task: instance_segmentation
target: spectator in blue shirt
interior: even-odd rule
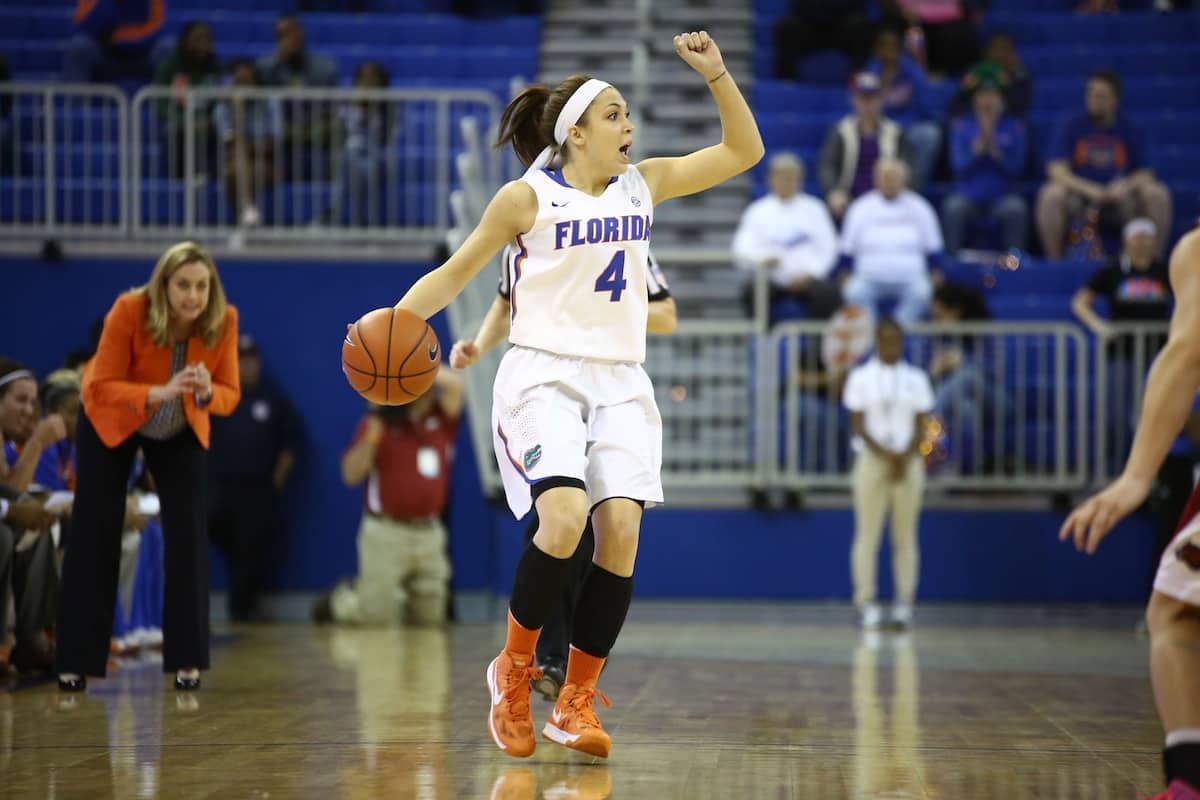
[[[978,85],[974,93],[972,114],[955,120],[951,126],[950,159],[955,182],[953,192],[945,198],[942,208],[942,219],[946,252],[955,253],[965,245],[968,222],[981,213],[1001,226],[1004,247],[1024,249],[1028,215],[1027,203],[1016,191],[1016,183],[1026,159],[1027,139],[1024,124],[1004,114],[1004,102],[999,86],[986,82]]]
[[[878,75],[882,86],[882,106],[884,115],[902,126],[908,148],[914,189],[919,191],[928,181],[934,169],[942,140],[941,126],[928,106],[929,94],[928,79],[922,66],[903,52],[899,34],[891,29],[884,29],[876,38],[873,59],[867,64],[865,69]]]
[[[1129,121],[1119,115],[1121,80],[1114,72],[1096,71],[1088,78],[1085,95],[1086,113],[1072,116],[1063,121],[1049,151],[1046,181],[1037,198],[1037,224],[1044,251],[1049,259],[1062,259],[1065,249],[1064,237],[1070,220],[1085,214],[1093,216],[1101,226],[1118,229],[1135,217],[1148,217],[1155,223],[1158,234],[1156,252],[1161,255],[1169,234],[1171,222],[1171,198],[1167,187],[1157,180],[1146,162],[1140,133]]]

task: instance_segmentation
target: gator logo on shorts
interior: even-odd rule
[[[1176,551],[1176,555],[1179,560],[1183,562],[1193,571],[1200,571],[1200,547],[1190,542],[1180,546]]]
[[[540,460],[542,456],[542,449],[540,443],[525,451],[523,455],[523,463],[526,471],[531,470]]]

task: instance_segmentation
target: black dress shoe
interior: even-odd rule
[[[87,678],[82,676],[81,677],[70,679],[58,678],[58,686],[60,691],[67,692],[81,692],[86,690],[87,686]]]
[[[175,679],[175,689],[181,691],[194,691],[200,689],[201,685],[200,678],[187,678],[177,675]]]

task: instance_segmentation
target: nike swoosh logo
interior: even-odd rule
[[[494,663],[489,666],[488,677],[489,688],[491,692],[492,705],[497,707],[503,700],[503,692],[498,690]]]
[[[570,201],[562,203],[558,203],[551,201],[552,207],[558,208],[568,206]]]
[[[428,346],[428,354],[431,361],[437,360],[439,352],[439,345],[435,343]]]

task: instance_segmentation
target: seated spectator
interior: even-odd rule
[[[897,5],[904,20],[909,25],[907,36],[914,40],[911,49],[919,55],[924,52],[924,64],[931,73],[954,76],[960,75],[977,59],[978,51],[975,17],[981,0],[890,0]],[[888,0],[883,0],[884,7],[888,6]]]
[[[1086,113],[1073,115],[1063,120],[1051,146],[1046,170],[1048,179],[1037,198],[1037,224],[1045,256],[1061,260],[1065,251],[1065,237],[1071,220],[1091,215],[1101,227],[1119,228],[1134,217],[1149,216],[1157,228],[1156,255],[1163,254],[1171,223],[1171,198],[1167,188],[1157,180],[1146,162],[1140,132],[1119,113],[1121,81],[1115,73],[1097,70],[1088,79],[1085,92]]]
[[[75,491],[75,475],[74,440],[80,407],[80,392],[81,380],[78,374],[72,370],[60,369],[48,375],[40,390],[40,405],[44,414],[57,416],[62,419],[66,436],[45,449],[35,470],[34,483],[50,491]]]
[[[65,421],[55,413],[39,420],[37,377],[22,365],[10,359],[0,357],[0,445],[5,457],[0,460],[0,481],[19,492],[23,492],[31,486],[42,452],[67,436]]]
[[[845,213],[850,201],[871,190],[876,161],[881,158],[906,158],[909,151],[900,125],[882,115],[881,83],[877,75],[862,71],[852,80],[851,96],[854,113],[843,118],[829,131],[822,146],[818,171],[820,185],[833,217],[840,220]]]
[[[963,77],[959,92],[954,101],[955,115],[969,111],[975,88],[983,82],[992,82],[999,86],[1004,98],[1006,110],[1010,115],[1023,118],[1028,114],[1032,99],[1032,81],[1016,49],[1015,41],[1010,34],[999,32],[991,35],[986,43],[983,59],[975,64]]]
[[[955,182],[953,191],[943,200],[942,211],[946,251],[954,255],[965,246],[969,221],[982,216],[997,223],[1001,227],[1003,248],[1025,248],[1028,219],[1028,205],[1018,192],[1017,182],[1026,159],[1027,147],[1026,133],[1023,123],[1004,115],[1003,98],[997,85],[986,81],[975,88],[972,114],[955,120],[951,125],[950,160]]]
[[[46,628],[53,623],[53,606],[57,583],[53,553],[53,543],[48,532],[57,519],[55,515],[47,511],[42,500],[23,494],[0,482],[0,603],[6,610],[0,618],[0,674],[9,670],[32,671],[49,669],[53,662],[53,650],[45,635]],[[8,599],[11,595],[16,624],[11,634],[8,627]]]
[[[116,82],[129,80],[146,82],[151,79],[158,54],[159,38],[166,15],[166,0],[78,0],[74,17],[76,32],[67,45],[64,55],[62,79],[68,83]]]
[[[288,99],[283,103],[283,119],[284,129],[282,162],[290,180],[302,180],[313,176],[330,177],[327,170],[334,129],[333,103],[328,101],[304,101]],[[257,65],[263,85],[274,87],[336,87],[338,83],[337,66],[331,58],[311,52],[306,48],[304,28],[298,18],[284,14],[275,22],[276,51],[260,58]],[[298,169],[301,174],[290,174]]]
[[[990,360],[986,355],[987,337],[957,332],[953,327],[959,323],[977,323],[989,321],[991,316],[984,297],[977,289],[951,282],[943,282],[934,293],[931,309],[932,320],[947,329],[947,334],[938,338],[934,344],[928,369],[934,388],[934,412],[942,422],[956,464],[967,469],[984,455],[976,449],[982,447],[996,424],[998,383],[989,372]]]
[[[896,122],[903,127],[911,158],[914,188],[919,191],[928,182],[935,168],[942,140],[941,126],[936,118],[941,114],[928,107],[928,81],[923,67],[902,52],[900,36],[893,30],[885,29],[876,37],[873,60],[867,64],[866,69],[878,75],[882,85],[882,109],[887,118]]]
[[[218,137],[223,144],[226,197],[235,220],[245,227],[256,226],[261,220],[256,199],[260,193],[276,182],[276,142],[282,134],[282,124],[279,106],[275,101],[244,96],[236,91],[232,99],[218,104],[214,111],[214,124]],[[232,86],[252,88],[260,85],[258,70],[249,60],[234,63],[231,76]]]
[[[441,369],[431,390],[405,406],[373,407],[359,425],[341,463],[343,480],[351,487],[367,481],[362,521],[358,536],[359,574],[356,580],[339,584],[333,591],[319,598],[313,612],[314,621],[387,626],[402,621],[418,625],[439,625],[445,623],[448,607],[451,567],[447,554],[447,534],[441,518],[446,506],[454,441],[465,398],[463,378],[449,369]]]
[[[54,626],[58,586],[54,542],[48,534],[57,516],[50,520],[30,507],[19,511],[23,519],[14,521],[23,527],[8,530],[11,536],[0,535],[0,572],[10,569],[3,562],[11,563],[11,580],[16,602],[16,643],[8,662],[21,671],[47,671],[53,669],[54,649],[46,635]],[[11,359],[0,359],[0,441],[3,445],[3,456],[0,460],[0,479],[14,499],[31,487],[33,475],[44,449],[65,436],[65,422],[55,414],[39,422],[36,379],[30,371]],[[28,530],[23,526],[30,522],[34,523]],[[0,616],[5,625],[7,614]]]
[[[809,318],[826,319],[841,305],[840,289],[828,279],[837,259],[837,234],[827,209],[819,199],[801,192],[804,173],[803,163],[792,153],[780,153],[771,158],[768,176],[769,194],[751,203],[743,214],[732,245],[735,262],[741,270],[765,269],[770,273],[771,305],[781,296],[792,295],[804,303]],[[749,315],[753,316],[753,281],[750,281],[745,297]]]
[[[343,202],[347,206],[351,225],[382,224],[381,216],[385,206],[384,199],[388,184],[386,170],[388,153],[394,144],[398,128],[394,106],[390,101],[369,100],[344,104],[341,113],[343,136],[342,155],[334,181],[333,194],[334,202]],[[387,70],[377,62],[369,61],[360,65],[353,80],[356,89],[386,89],[390,80]]]
[[[1076,317],[1104,343],[1107,392],[1111,411],[1106,427],[1107,438],[1104,447],[1104,464],[1108,470],[1117,470],[1122,462],[1134,428],[1139,386],[1150,364],[1166,340],[1166,334],[1143,336],[1134,333],[1116,334],[1112,323],[1166,323],[1170,317],[1172,294],[1167,266],[1156,256],[1157,231],[1152,221],[1143,218],[1131,221],[1123,230],[1123,253],[1111,259],[1073,297],[1071,307]],[[1108,301],[1108,321],[1094,311],[1095,300],[1102,297]]]
[[[813,52],[830,49],[844,52],[851,61],[854,69],[859,69],[867,57],[873,24],[869,18],[866,0],[792,0],[787,14],[777,21],[774,30],[775,79],[794,80],[797,60]]]
[[[929,262],[939,260],[943,247],[940,229],[935,212],[924,198],[906,188],[907,166],[895,158],[881,158],[875,167],[875,189],[856,200],[848,209],[841,237],[842,257],[853,264],[853,271],[843,288],[845,302],[867,309],[876,320],[881,318],[880,302],[884,300],[896,300],[895,319],[906,327],[919,322],[927,312],[932,292],[928,271]]]
[[[221,69],[214,54],[211,29],[206,22],[188,22],[181,30],[175,51],[162,61],[155,70],[154,85],[171,86],[172,96],[156,103],[166,175],[177,180],[184,177],[185,167],[184,145],[186,137],[187,92],[189,88],[220,85],[222,77]],[[212,131],[211,102],[198,100],[194,105],[193,118],[195,133],[195,175],[207,176],[215,163],[216,141]]]

